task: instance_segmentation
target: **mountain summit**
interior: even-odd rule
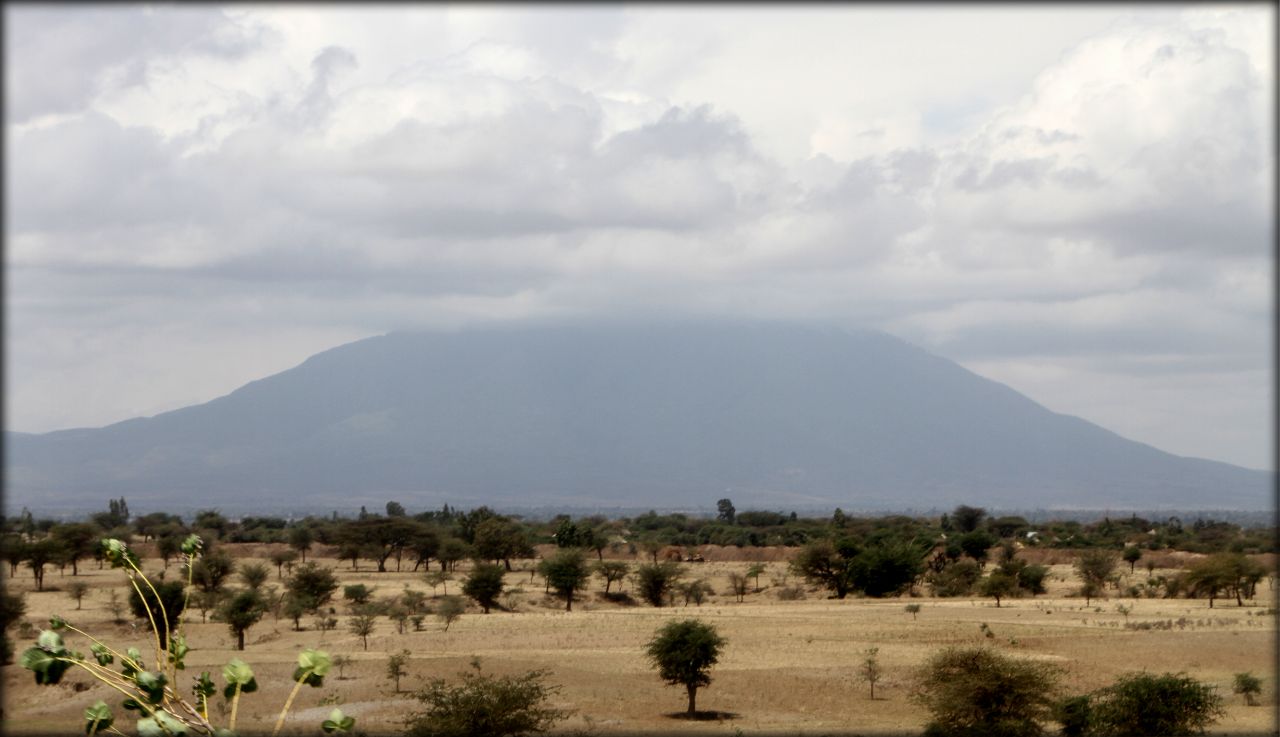
[[[1274,474],[1166,453],[1071,416],[1054,413],[1013,390],[883,333],[767,323],[667,323],[484,328],[457,332],[395,333],[342,345],[208,403],[100,428],[36,434],[6,433],[8,506],[78,509],[121,495],[156,508],[218,507],[240,510],[314,505],[317,511],[396,499],[412,507],[453,505],[664,507],[710,506],[719,497],[765,507],[944,508],[963,502],[1004,508],[1267,509]]]

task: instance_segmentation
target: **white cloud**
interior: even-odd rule
[[[709,8],[506,8],[233,6],[225,11],[6,10],[18,46],[10,46],[9,217],[10,427],[35,430],[98,422],[200,401],[343,340],[402,327],[564,315],[710,311],[878,325],[1010,382],[1054,408],[1099,420],[1122,417],[1139,439],[1256,466],[1269,466],[1270,439],[1192,431],[1234,416],[1238,427],[1258,428],[1268,403],[1248,404],[1244,388],[1221,389],[1226,376],[1255,387],[1269,366],[1273,68],[1268,9],[1069,9]],[[1177,391],[1196,414],[1174,431],[1161,404]],[[190,374],[188,381],[145,380],[147,355],[166,376]],[[82,42],[58,46],[36,42],[54,32]],[[45,91],[35,81],[54,67],[59,74]],[[1073,382],[1097,388],[1086,403]],[[228,359],[209,369],[214,348]]]

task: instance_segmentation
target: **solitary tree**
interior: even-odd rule
[[[738,602],[742,602],[747,592],[748,584],[748,577],[740,572],[732,571],[728,575],[730,588]]]
[[[239,573],[242,582],[249,588],[255,590],[260,589],[269,577],[269,570],[264,564],[256,563],[245,563],[240,566]]]
[[[477,602],[482,607],[484,614],[488,613],[501,594],[504,586],[504,570],[502,566],[484,563],[477,563],[463,585],[463,593]]]
[[[759,580],[759,576],[767,570],[766,566],[762,563],[754,563],[746,569],[745,576],[755,579],[755,591],[758,593],[760,589]]]
[[[670,685],[684,685],[688,696],[687,716],[693,717],[696,713],[696,689],[710,685],[709,670],[717,661],[726,642],[711,625],[695,620],[672,621],[659,629],[647,646],[646,653],[649,659],[658,670],[660,677]]]
[[[1075,562],[1075,568],[1084,585],[1084,591],[1087,599],[1101,595],[1104,585],[1114,572],[1119,560],[1118,556],[1112,551],[1098,549],[1086,551],[1080,555]]]
[[[219,616],[227,625],[237,642],[236,650],[244,650],[245,633],[248,629],[261,620],[267,610],[267,606],[261,594],[256,589],[247,589],[236,594],[225,601],[218,611]]]
[[[299,556],[297,551],[287,548],[283,548],[272,551],[269,556],[270,561],[277,566],[277,577],[282,578],[282,570],[285,565],[290,565],[297,560]]]
[[[1256,696],[1261,693],[1262,687],[1262,680],[1249,672],[1243,672],[1234,674],[1233,693],[1240,694],[1244,696],[1247,705],[1252,706],[1257,705]]]
[[[285,585],[291,597],[299,603],[304,612],[313,611],[328,603],[339,586],[337,579],[331,569],[321,567],[313,562],[298,567]]]
[[[912,603],[905,605],[904,609],[907,613],[911,613],[913,617],[913,621],[916,620],[918,614],[921,610],[921,604],[917,603]]]
[[[1122,555],[1122,559],[1126,562],[1130,564],[1131,574],[1133,573],[1137,562],[1142,558],[1142,550],[1137,545],[1131,545],[1124,548]]]
[[[75,581],[67,586],[67,594],[76,601],[77,605],[76,609],[80,610],[82,606],[82,600],[89,590],[89,585],[82,581]]]
[[[306,553],[312,548],[314,541],[314,533],[310,527],[300,525],[292,528],[289,533],[288,538],[290,547],[300,554],[302,563],[306,563]]]
[[[674,587],[681,573],[680,565],[671,561],[665,561],[661,563],[643,565],[638,568],[636,574],[636,588],[641,597],[655,607],[660,607],[664,605],[668,592]]]
[[[367,638],[375,630],[376,618],[372,613],[363,612],[355,615],[349,620],[349,628],[352,633],[361,637],[364,650],[368,651],[368,645]]]
[[[407,673],[406,666],[409,660],[411,654],[408,649],[404,649],[398,654],[394,653],[389,655],[386,674],[387,678],[394,681],[394,693],[400,693],[400,681]]]
[[[878,648],[873,647],[864,651],[864,659],[860,667],[859,672],[862,678],[869,684],[870,690],[870,699],[875,701],[875,685],[882,677],[882,669],[878,659]]]
[[[982,595],[994,598],[998,609],[1001,605],[1002,598],[1016,596],[1019,592],[1017,579],[1001,571],[997,570],[992,572],[981,584],[980,589]]]
[[[540,563],[538,569],[549,585],[566,599],[566,611],[571,611],[574,592],[585,584],[590,574],[583,551],[576,549],[565,549]]]
[[[461,617],[465,610],[465,606],[461,599],[455,596],[444,596],[436,609],[437,616],[444,624],[444,631],[446,632],[451,624]]]
[[[630,571],[629,565],[624,561],[600,561],[595,565],[595,573],[605,580],[606,586],[605,593],[609,594],[612,583],[621,581],[627,576]]]
[[[369,603],[375,588],[368,587],[364,584],[352,584],[343,587],[343,598],[351,602],[352,607],[358,607]]]
[[[925,732],[931,735],[990,735],[994,737],[1029,737],[1042,733],[1041,723],[1051,717],[1058,671],[1053,665],[1015,659],[986,648],[948,648],[932,657],[922,670],[912,699],[927,709],[933,717]]]

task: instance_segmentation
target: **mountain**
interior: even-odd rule
[[[671,322],[659,324],[588,324],[389,334],[337,347],[208,403],[100,428],[6,435],[7,507],[97,508],[108,498],[125,495],[136,508],[181,509],[345,508],[396,499],[412,508],[452,505],[656,507],[710,506],[724,496],[742,506],[867,509],[946,508],[961,502],[1001,508],[1268,509],[1275,474],[1171,454],[1124,438],[1076,417],[1054,413],[1011,389],[885,334],[777,323]]]

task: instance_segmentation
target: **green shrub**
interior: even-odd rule
[[[1184,674],[1161,674],[1135,673],[1121,676],[1116,683],[1093,694],[1090,721],[1091,733],[1104,737],[1136,737],[1198,734],[1224,714],[1222,699],[1211,685],[1203,684]]]
[[[949,648],[932,657],[921,672],[912,698],[930,712],[932,718],[926,728],[927,735],[963,737],[1032,737],[1043,732],[1042,722],[1051,718],[1059,669],[1051,665],[1014,659],[987,648]]]
[[[425,710],[411,715],[406,721],[406,734],[410,737],[469,737],[476,734],[497,737],[544,732],[569,715],[567,711],[550,707],[548,703],[559,691],[559,687],[545,683],[549,671],[533,670],[522,675],[499,677],[486,675],[481,671],[479,660],[472,663],[475,672],[461,674],[462,683],[451,686],[442,679],[433,679],[416,697],[426,706]]]

